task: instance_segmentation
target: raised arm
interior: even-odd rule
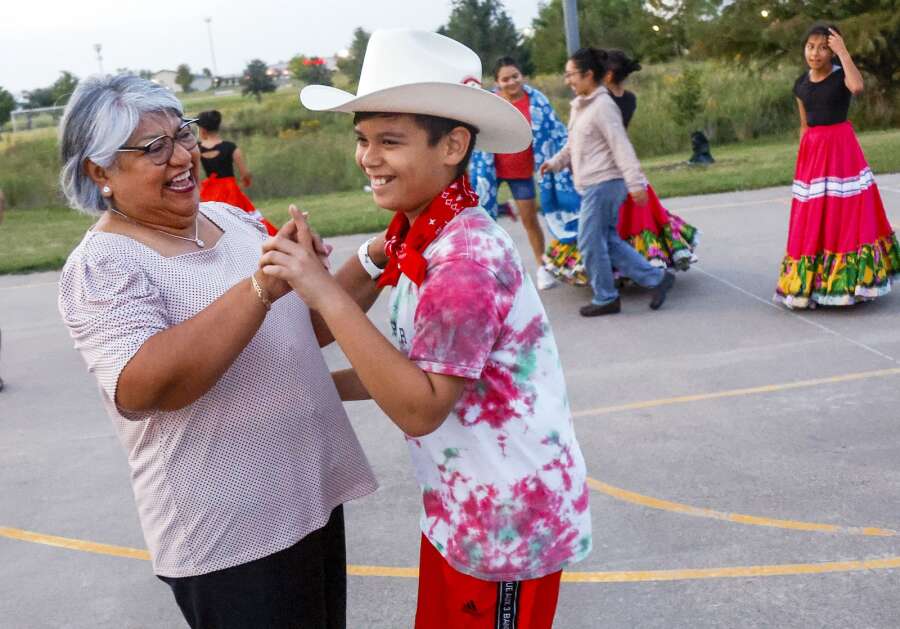
[[[828,46],[839,58],[844,71],[846,88],[854,95],[858,95],[864,91],[864,85],[862,75],[854,63],[847,49],[842,36],[832,29],[829,29]]]
[[[315,262],[311,238],[304,218],[295,214],[295,220],[300,226],[296,242],[286,238],[277,238],[277,246],[263,256],[264,272],[292,284],[305,301],[319,312],[355,370],[355,377],[345,373],[334,376],[335,382],[345,399],[361,399],[365,390],[397,426],[410,436],[422,436],[437,429],[453,408],[462,393],[466,380],[460,377],[426,372],[397,349],[378,331],[352,297],[348,295],[328,272]]]

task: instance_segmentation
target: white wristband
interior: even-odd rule
[[[363,268],[373,280],[378,278],[382,274],[384,269],[378,267],[368,254],[368,247],[377,237],[372,237],[361,245],[356,253]]]

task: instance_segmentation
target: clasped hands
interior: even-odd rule
[[[268,291],[273,301],[294,289],[310,308],[315,309],[321,300],[326,298],[329,288],[339,288],[330,271],[329,256],[332,250],[308,224],[305,213],[302,213],[292,204],[289,209],[292,218],[284,224],[275,236],[268,239],[263,245],[259,265],[266,282]]]

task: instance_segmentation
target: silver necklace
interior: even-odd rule
[[[164,234],[171,237],[195,243],[198,248],[205,248],[205,242],[198,237],[199,231],[199,217],[195,217],[195,234],[193,238],[181,236],[150,226],[127,215],[113,207],[109,205],[109,209],[115,213],[121,216],[128,221],[145,227]]]

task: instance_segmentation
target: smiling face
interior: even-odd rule
[[[566,64],[565,69],[565,82],[577,96],[585,96],[589,95],[595,91],[598,85],[593,76],[593,71],[582,72],[573,60],[569,59]]]
[[[462,160],[452,133],[438,140],[434,146],[430,145],[427,131],[421,127],[411,115],[405,114],[377,115],[358,121],[354,129],[357,137],[356,162],[369,178],[376,204],[385,209],[403,212],[414,218],[455,179],[455,166]]]
[[[828,46],[827,36],[822,35],[811,35],[807,40],[804,50],[805,60],[812,71],[821,71],[830,70],[832,65],[833,53]]]
[[[104,170],[105,181],[97,182],[111,188],[114,207],[138,220],[152,225],[171,226],[180,226],[193,223],[199,205],[199,192],[197,184],[200,160],[199,148],[188,151],[176,141],[171,157],[165,164],[155,165],[152,156],[141,152],[120,152],[113,167]],[[126,146],[142,146],[161,136],[176,137],[182,121],[175,113],[160,113],[145,114],[127,142]]]
[[[515,100],[522,96],[523,90],[524,78],[520,70],[516,66],[510,65],[501,67],[497,72],[496,79],[497,84],[503,94],[508,99]]]

